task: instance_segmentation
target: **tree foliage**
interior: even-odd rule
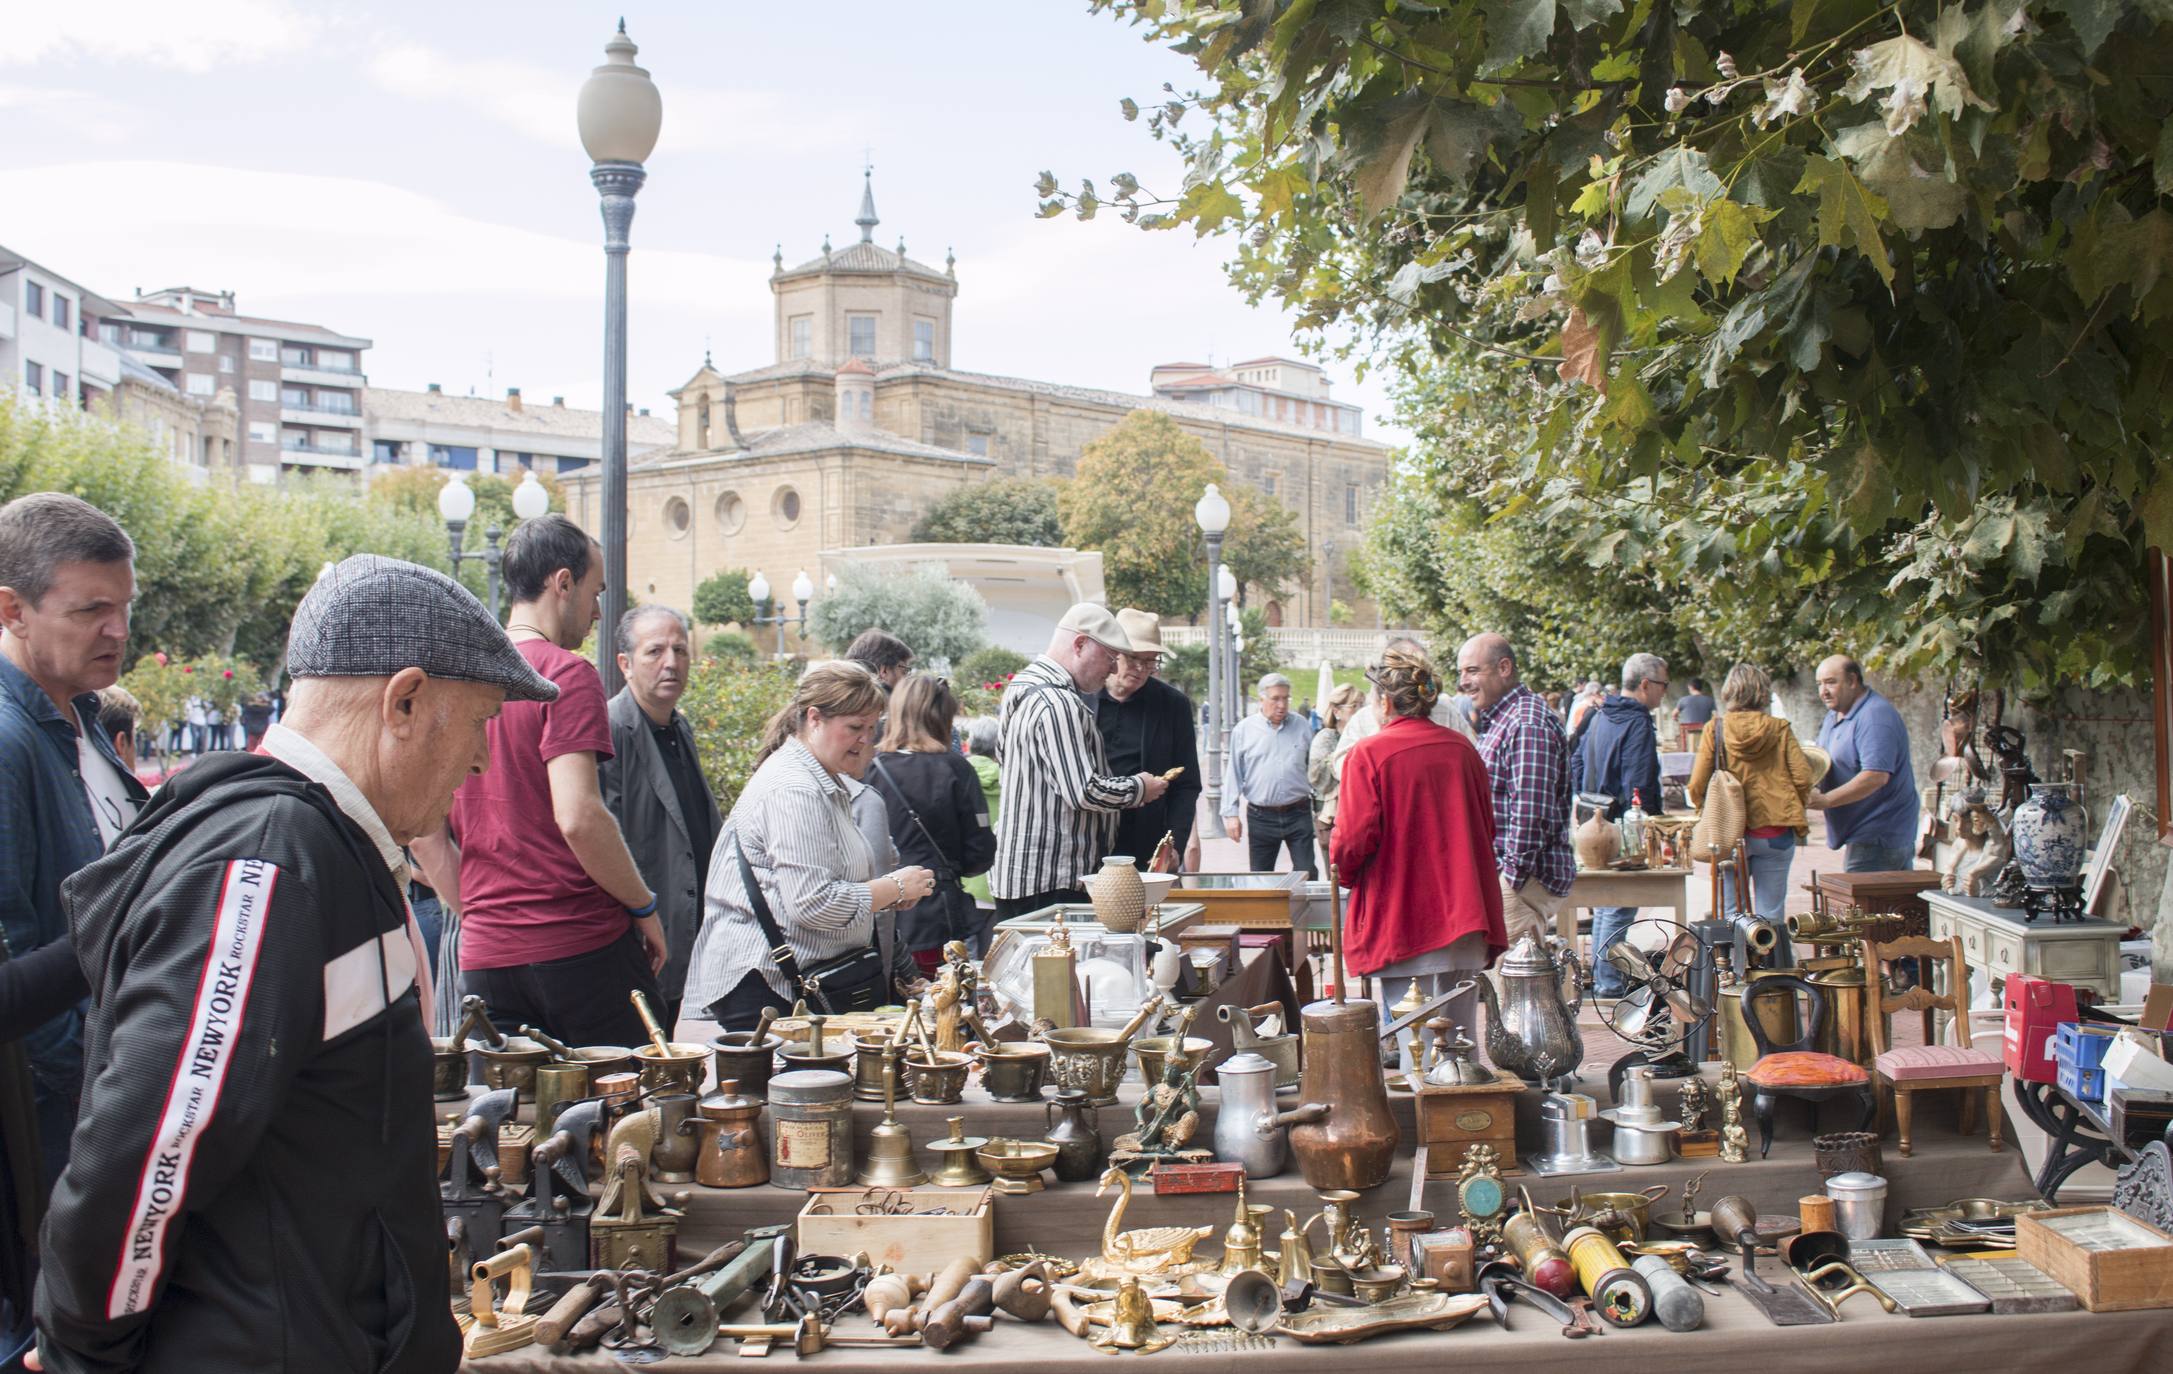
[[[809,613],[811,634],[841,654],[861,632],[871,628],[886,629],[911,647],[917,658],[954,664],[986,643],[987,604],[971,586],[951,578],[941,564],[920,565],[902,573],[895,567],[850,563],[839,571],[836,590],[813,602]]]
[[[1776,604],[1906,671],[1980,664],[2033,682],[2135,680],[2144,661],[2142,550],[2173,545],[2173,208],[2173,8],[2160,1],[1793,0],[1789,5],[1606,0],[1195,0],[1095,0],[1196,61],[1207,84],[1125,112],[1187,157],[1185,182],[1161,195],[1122,174],[1106,199],[1143,227],[1241,236],[1235,284],[1294,311],[1302,328],[1423,375],[1454,345],[1528,378],[1532,392],[1481,476],[1498,515],[1532,513],[1604,564],[1655,563],[1711,584],[1757,580]],[[1068,195],[1045,173],[1043,212],[1093,214],[1105,203],[1091,180]]]
[[[756,609],[748,588],[751,577],[745,569],[723,569],[705,578],[696,588],[691,609],[692,618],[699,624],[710,625],[738,624],[744,626],[752,623]]]
[[[1280,596],[1308,576],[1310,565],[1294,514],[1247,484],[1233,482],[1223,464],[1199,441],[1161,411],[1142,408],[1084,447],[1073,479],[1057,495],[1067,545],[1102,552],[1109,603],[1187,620],[1199,616],[1206,603],[1205,546],[1193,508],[1209,483],[1219,484],[1233,505],[1222,555],[1245,586]]]
[[[961,488],[937,501],[914,526],[910,534],[913,542],[1009,544],[1042,547],[1060,547],[1063,543],[1063,527],[1057,511],[1056,484],[1046,480],[1026,478],[995,478]]]
[[[795,683],[794,673],[784,667],[763,663],[749,663],[705,655],[690,666],[688,682],[678,706],[693,731],[702,768],[721,810],[729,811],[754,770],[756,757],[768,720],[791,701]]]

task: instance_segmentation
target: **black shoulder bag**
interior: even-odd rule
[[[905,791],[882,761],[879,755],[873,755],[870,762],[888,784],[913,825],[930,847],[939,862],[933,871],[937,892],[945,901],[946,931],[951,938],[964,938],[973,923],[962,918],[956,898],[971,900],[964,891],[956,868],[945,851],[928,829],[916,810],[906,798]]]
[[[748,897],[750,910],[770,947],[769,952],[789,987],[799,990],[811,1008],[826,1015],[870,1010],[884,1003],[888,980],[881,953],[873,946],[839,955],[803,971],[774,918],[752,870],[737,832],[734,836],[735,853]]]

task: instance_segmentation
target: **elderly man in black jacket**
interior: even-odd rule
[[[660,976],[669,1026],[677,1019],[690,957],[701,923],[708,867],[722,818],[701,767],[691,726],[675,707],[687,687],[692,648],[686,618],[666,605],[643,605],[619,621],[617,660],[626,684],[607,704],[614,755],[599,762],[598,775],[604,803],[618,822],[629,849],[656,898],[670,954]]]
[[[1176,857],[1184,854],[1193,829],[1202,785],[1192,703],[1185,693],[1155,676],[1163,651],[1156,614],[1125,608],[1116,617],[1135,647],[1133,652],[1120,655],[1104,687],[1092,700],[1112,772],[1160,774],[1181,768],[1162,798],[1120,813],[1112,854],[1133,856],[1145,870],[1165,833],[1171,837]]]
[[[74,941],[95,996],[85,1033],[87,1075],[73,1149],[46,1218],[35,1310],[42,1368],[64,1374],[116,1371],[265,1371],[442,1374],[457,1367],[460,1341],[446,1303],[445,1234],[436,1186],[428,962],[406,900],[405,843],[442,825],[458,783],[489,765],[486,725],[506,699],[553,700],[557,688],[530,669],[480,602],[443,574],[392,559],[358,554],[320,577],[294,616],[285,666],[296,682],[284,722],[268,731],[260,752],[208,756],[163,787],[112,851],[64,885]]]

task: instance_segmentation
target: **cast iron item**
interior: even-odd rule
[[[479,1253],[494,1245],[502,1233],[507,1198],[500,1179],[499,1128],[514,1111],[517,1090],[508,1086],[477,1097],[453,1133],[445,1172],[440,1181],[441,1204],[448,1220],[461,1220],[470,1245]]]
[[[1741,1245],[1742,1265],[1739,1291],[1765,1314],[1769,1321],[1776,1326],[1831,1324],[1837,1320],[1836,1314],[1791,1277],[1783,1287],[1777,1288],[1757,1273],[1755,1267],[1755,1243],[1749,1228],[1745,1228]]]

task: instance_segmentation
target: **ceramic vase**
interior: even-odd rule
[[[1146,909],[1145,888],[1133,859],[1127,856],[1109,856],[1103,860],[1102,866],[1090,887],[1090,895],[1097,918],[1104,928],[1114,933],[1125,934],[1137,932],[1143,922]]]
[[[1621,854],[1622,837],[1619,828],[1606,817],[1604,811],[1594,811],[1574,831],[1574,844],[1579,868],[1589,871],[1607,869]]]
[[[2028,886],[2044,891],[2076,887],[2083,867],[2086,841],[2084,832],[2085,820],[2068,784],[2032,784],[2029,799],[2016,808],[2011,827],[2013,850]]]

